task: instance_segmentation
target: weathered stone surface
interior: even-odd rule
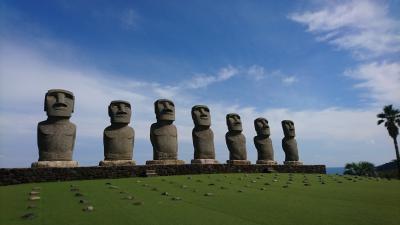
[[[134,139],[135,133],[133,128],[127,125],[131,122],[130,121],[132,112],[130,103],[126,101],[118,100],[111,102],[108,108],[108,114],[110,118],[111,125],[106,128],[103,133],[104,155],[105,159],[101,165],[108,166],[112,166],[112,163],[108,162],[113,160],[117,161],[122,160],[127,161],[132,160],[134,144]],[[115,162],[116,165],[122,162]]]
[[[154,104],[155,111],[157,122],[152,124],[150,130],[150,138],[153,148],[153,160],[177,160],[178,145],[177,144],[177,131],[176,126],[172,124],[175,119],[175,107],[173,102],[169,100],[165,99],[158,99]]]
[[[254,120],[254,124],[256,132],[257,132],[257,136],[254,137],[254,143],[258,153],[258,157],[257,164],[263,164],[272,165],[277,164],[274,160],[274,153],[273,148],[272,141],[270,138],[270,128],[267,119],[261,117]]]
[[[136,165],[136,164],[134,160],[102,160],[104,161],[100,161],[99,166],[132,166]]]
[[[76,126],[69,121],[74,109],[74,97],[71,91],[59,89],[51,89],[45,94],[44,111],[46,111],[48,118],[44,121],[38,123],[37,132],[37,141],[39,152],[39,161],[71,161],[72,157],[76,133]]]
[[[214,136],[213,132],[210,128],[211,124],[211,118],[210,111],[208,107],[204,105],[196,105],[192,107],[191,113],[193,121],[195,126],[192,131],[192,137],[194,149],[194,160],[201,159],[210,159],[215,161],[215,157]],[[192,161],[193,162],[200,162],[198,161]]]
[[[219,162],[217,160],[213,159],[193,159],[192,161],[191,159],[191,164],[219,164]]]
[[[295,129],[293,121],[289,120],[284,120],[281,122],[284,134],[284,138],[282,140],[282,147],[285,153],[285,161],[299,161],[298,151],[297,144],[295,137]]]
[[[226,122],[228,127],[228,131],[225,136],[227,146],[230,153],[229,159],[232,160],[247,160],[247,156],[246,143],[245,137],[242,133],[242,125],[241,120],[239,115],[234,113],[231,113],[226,115]]]
[[[77,167],[79,166],[77,161],[39,161],[37,162],[32,163],[31,167],[34,168],[55,167],[63,168],[70,167]]]
[[[227,164],[232,165],[250,165],[251,163],[250,161],[246,160],[227,160]]]
[[[186,163],[182,160],[169,160],[165,159],[163,160],[150,160],[146,161],[146,165],[181,165]]]

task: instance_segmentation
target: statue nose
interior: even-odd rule
[[[57,103],[65,103],[65,95],[62,93],[58,93],[57,96]]]
[[[121,103],[118,107],[119,110],[121,111],[125,111],[125,106],[122,104]]]
[[[172,105],[167,102],[165,103],[164,104],[164,108],[170,110],[172,110]]]

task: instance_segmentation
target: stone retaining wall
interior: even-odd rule
[[[317,173],[324,174],[326,173],[326,169],[325,165],[304,165],[300,166],[278,165],[274,165],[270,166],[266,165],[230,165],[224,164],[202,165],[196,165],[187,164],[183,165],[150,165],[130,166],[108,167],[86,167],[64,168],[16,168],[8,169],[4,168],[0,169],[0,186],[26,183],[56,181],[79,180],[102,179],[125,178],[130,177],[145,176],[147,170],[155,170],[156,173],[161,176],[177,175],[223,173],[264,173],[273,172],[296,173]]]

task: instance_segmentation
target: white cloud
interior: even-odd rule
[[[288,77],[284,77],[283,76],[282,81],[285,85],[290,85],[298,81],[298,79],[294,76],[286,76]]]
[[[343,49],[349,50],[357,56],[362,58],[378,56],[389,53],[396,53],[400,51],[400,22],[389,17],[388,12],[388,7],[383,1],[355,0],[350,1],[328,2],[321,8],[317,10],[304,12],[294,13],[289,16],[294,21],[307,25],[308,31],[319,35],[317,39],[321,41],[326,41]]]
[[[354,87],[367,89],[368,91],[367,97],[371,98],[380,104],[391,104],[400,102],[400,62],[395,62],[391,63],[385,62],[379,63],[373,62],[371,63],[363,64],[354,69],[345,71],[345,74],[350,77],[362,81]]]
[[[248,68],[247,72],[248,76],[252,77],[253,79],[257,81],[262,79],[266,76],[264,67],[257,65],[252,65],[252,66]]]
[[[216,75],[197,74],[190,80],[186,81],[179,85],[180,87],[178,88],[187,89],[185,88],[194,89],[206,87],[212,84],[217,82],[221,82],[227,80],[231,78],[239,73],[239,69],[229,65],[229,66],[222,68],[218,71]]]

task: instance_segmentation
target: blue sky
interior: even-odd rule
[[[394,159],[394,149],[385,129],[376,125],[376,115],[386,103],[400,107],[400,17],[400,1],[145,1],[5,1],[0,4],[0,167],[27,167],[38,158],[36,143],[36,124],[46,118],[43,108],[44,93],[49,89],[60,88],[72,91],[76,96],[75,113],[71,119],[78,127],[74,157],[82,165],[95,165],[103,158],[102,131],[108,124],[107,107],[110,101],[117,99],[129,100],[133,106],[132,125],[136,132],[134,158],[140,164],[153,157],[149,137],[149,127],[155,120],[152,103],[159,98],[171,98],[177,107],[177,120],[180,158],[189,162],[193,155],[190,108],[198,103],[210,106],[218,160],[225,161],[229,155],[224,140],[226,130],[225,115],[233,111],[241,115],[247,142],[248,158],[254,162],[257,155],[251,139],[255,134],[253,119],[262,116],[270,121],[276,161],[282,163],[284,156],[281,146],[282,133],[280,120],[291,119],[295,122],[301,160],[307,164],[325,164],[329,166],[342,166],[347,162],[365,160],[378,164]]]

